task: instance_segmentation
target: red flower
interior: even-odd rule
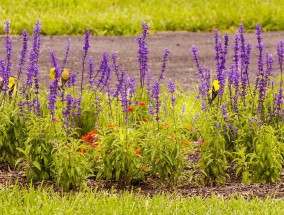
[[[129,107],[128,110],[130,112],[134,112],[134,108],[133,107]]]
[[[55,118],[52,120],[52,121],[56,123],[59,122],[61,121]]]
[[[145,118],[143,118],[142,120],[143,122],[147,122],[149,121]]]
[[[201,148],[203,145],[204,147],[204,139],[202,139],[200,143]]]
[[[141,106],[146,106],[146,103],[144,101],[140,101],[139,104]]]
[[[141,150],[138,149],[134,152],[137,154],[141,154]]]
[[[148,168],[146,167],[141,167],[141,169],[143,172],[147,172],[148,170]]]
[[[91,139],[91,135],[87,134],[89,135],[82,136],[82,140],[87,141],[89,141]]]
[[[167,123],[163,123],[160,125],[164,128],[169,128],[169,124]]]
[[[97,148],[99,144],[98,142],[93,142],[92,145],[93,147]]]
[[[90,131],[88,134],[88,135],[93,136],[95,133],[96,135],[96,130],[92,130],[94,131]]]
[[[84,154],[88,151],[85,149],[80,149],[80,152]]]

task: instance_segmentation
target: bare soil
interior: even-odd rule
[[[185,89],[192,89],[198,82],[195,75],[196,71],[195,65],[192,59],[191,49],[194,44],[199,50],[199,59],[201,64],[205,67],[210,67],[213,72],[215,68],[214,55],[214,42],[211,33],[173,32],[168,32],[164,33],[157,33],[149,35],[147,40],[149,49],[149,64],[153,77],[158,77],[161,69],[164,51],[168,47],[170,54],[165,75],[166,79],[170,78],[179,82]],[[239,194],[249,198],[255,196],[264,197],[268,196],[279,197],[284,197],[284,177],[280,183],[263,185],[258,184],[248,185],[243,185],[237,179],[222,186],[216,186],[212,187],[204,186],[197,187],[190,185],[186,185],[169,190],[167,187],[160,186],[156,187],[149,182],[139,184],[134,187],[135,191],[145,194],[153,195],[159,192],[171,191],[186,196],[190,196],[199,195],[205,197],[210,196],[212,192],[219,196],[229,197],[233,194]],[[137,52],[138,46],[136,40],[138,36],[123,36],[101,37],[92,36],[90,40],[91,47],[88,56],[94,56],[97,69],[103,52],[107,52],[110,56],[112,52],[117,54],[119,66],[125,70],[129,76],[139,77],[139,65],[137,61]],[[68,60],[67,66],[73,73],[80,74],[82,66],[82,48],[84,44],[84,36],[44,36],[42,40],[39,64],[41,81],[45,84],[49,82],[48,77],[50,66],[50,51],[55,50],[61,65],[64,58],[67,41],[71,37],[71,55]],[[27,184],[28,180],[25,176],[24,172],[9,169],[6,165],[0,165],[0,186],[7,186],[10,182],[12,186],[17,181],[22,184]],[[276,46],[279,41],[284,39],[284,31],[263,33],[265,49],[271,53],[277,62]],[[252,53],[250,74],[253,79],[257,70],[257,61],[256,38],[254,34],[250,33],[245,35],[246,41],[250,41],[253,48]],[[13,36],[13,73],[17,72],[17,59],[21,49],[22,38],[18,36]],[[5,60],[5,37],[1,35],[0,40],[0,56]],[[228,63],[232,63],[232,55],[234,35],[230,33],[230,49]],[[110,189],[106,184],[97,184],[98,182],[90,180],[87,182],[91,186],[99,185],[102,189]],[[275,63],[275,67],[274,75],[279,74],[279,66]],[[51,182],[45,182],[48,184],[54,184]]]
[[[165,184],[160,183],[156,178],[147,178],[147,180],[143,182],[138,182],[128,186],[122,186],[115,182],[103,181],[97,181],[91,178],[87,180],[87,184],[90,188],[105,192],[115,192],[120,193],[124,191],[132,191],[138,194],[147,195],[151,196],[162,193],[173,193],[185,197],[201,196],[202,198],[209,197],[213,194],[219,197],[226,199],[230,198],[233,196],[242,196],[248,199],[255,197],[264,198],[270,197],[275,198],[284,198],[284,180],[283,171],[281,179],[281,182],[273,184],[242,184],[239,179],[235,177],[234,173],[230,173],[230,182],[223,184],[225,185],[216,184],[213,186],[199,186],[192,184],[185,184],[178,186],[172,186],[170,187]],[[26,177],[24,171],[18,171],[10,167],[6,164],[0,164],[0,187],[12,187],[16,184],[24,187],[29,186],[31,182]],[[56,186],[54,182],[47,180],[43,182],[40,181],[32,183],[35,187],[40,186],[48,187],[52,186],[56,192],[62,192],[62,190]]]

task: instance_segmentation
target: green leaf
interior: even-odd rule
[[[36,167],[40,172],[41,170],[41,166],[38,161],[33,161],[32,163],[34,167]]]

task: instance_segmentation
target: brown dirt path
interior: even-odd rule
[[[170,52],[166,73],[165,75],[166,79],[171,78],[177,81],[186,88],[191,87],[193,83],[196,83],[195,74],[196,71],[191,52],[192,45],[198,46],[200,62],[203,66],[208,67],[214,70],[215,66],[214,57],[214,42],[212,37],[213,33],[204,32],[200,33],[184,32],[165,32],[161,33],[150,34],[147,39],[149,51],[149,67],[154,77],[158,76],[161,69],[164,51],[167,47]],[[137,61],[137,52],[138,46],[136,40],[138,36],[120,36],[102,37],[92,36],[90,42],[91,47],[88,56],[95,56],[95,66],[97,69],[103,52],[107,52],[110,56],[113,51],[118,55],[118,63],[122,69],[123,67],[129,76],[139,77],[139,65]],[[84,41],[84,36],[44,36],[42,40],[40,58],[39,64],[41,80],[44,84],[48,83],[48,74],[50,66],[50,60],[49,53],[52,49],[56,51],[56,55],[61,61],[61,65],[65,54],[65,47],[69,38],[71,38],[71,50],[72,54],[69,58],[67,66],[71,71],[79,74],[81,70],[82,49]],[[270,32],[263,33],[263,37],[265,48],[274,55],[275,61],[278,61],[276,53],[276,46],[279,41],[284,39],[284,31]],[[257,62],[256,38],[253,32],[246,35],[246,41],[250,41],[253,47],[251,65],[251,74],[255,74]],[[17,36],[13,36],[13,72],[15,73],[17,69],[17,58],[21,48],[21,37]],[[0,38],[0,56],[5,59],[5,39],[3,35]],[[234,34],[230,34],[230,49],[228,61],[228,66],[232,61],[232,52],[233,48]],[[279,66],[275,64],[276,74],[278,71]]]

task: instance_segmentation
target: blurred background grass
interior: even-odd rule
[[[150,0],[63,0],[1,0],[0,4],[1,24],[8,20],[11,24],[11,34],[21,34],[22,30],[27,29],[30,33],[37,18],[43,23],[43,34],[48,35],[80,35],[84,33],[86,28],[90,29],[92,34],[101,35],[131,35],[139,33],[143,19],[149,25],[152,32],[161,31],[210,31],[217,28],[224,31],[231,32],[235,31],[240,23],[244,23],[245,29],[252,30],[258,22],[264,30],[269,31],[284,30],[284,0],[232,0],[228,1],[224,0]],[[0,30],[0,34],[4,34],[4,24]]]

